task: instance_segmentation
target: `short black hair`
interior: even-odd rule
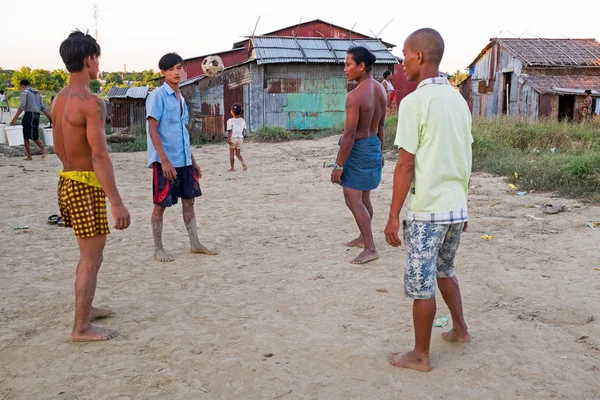
[[[390,75],[392,74],[391,71],[388,70],[383,73],[383,78],[385,79]]]
[[[183,66],[183,60],[181,56],[180,56],[176,53],[167,53],[160,59],[158,64],[159,68],[161,71],[165,71],[181,63]]]
[[[361,63],[365,63],[365,69],[367,72],[371,72],[372,66],[376,60],[376,56],[372,54],[369,50],[364,47],[359,46],[357,47],[353,47],[348,50],[346,54],[350,54],[357,65]]]
[[[20,81],[20,86],[30,86],[30,81],[26,79],[24,79]]]
[[[431,28],[422,28],[412,33],[407,39],[408,45],[413,52],[419,51],[423,53],[427,62],[439,66],[444,53],[445,45],[442,37],[439,32]]]
[[[83,70],[85,57],[100,57],[101,53],[101,48],[94,38],[90,35],[82,32],[78,30],[74,30],[60,45],[59,53],[67,69],[70,73],[79,72]]]
[[[4,94],[4,90],[0,90],[0,94]]]
[[[232,105],[231,109],[233,112],[235,116],[239,116],[243,114],[243,110],[242,106],[238,103],[236,103]]]
[[[588,89],[586,91],[585,89],[585,94],[587,94],[591,95],[592,94],[592,90]]]

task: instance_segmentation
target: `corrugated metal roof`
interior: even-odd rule
[[[107,98],[126,98],[126,93],[127,95],[128,88],[124,88],[114,87],[112,88],[111,88],[107,95]]]
[[[328,38],[334,38],[343,36],[347,38],[348,37],[365,38],[363,39],[372,38],[370,35],[367,35],[354,31],[354,27],[351,29],[345,28],[335,24],[318,19],[303,22],[263,34],[262,36],[285,36],[281,33],[292,30],[300,37],[315,37],[317,32],[321,35],[323,35]],[[234,43],[234,50],[245,45],[246,41],[252,38],[252,36],[246,36],[246,40]],[[302,28],[312,26],[321,30],[309,35],[309,34]],[[396,45],[383,41],[382,42],[389,48],[397,47]],[[329,29],[321,29],[324,24]]]
[[[147,96],[149,91],[149,87],[145,86],[141,87],[133,87],[129,88],[127,92],[127,96],[128,98],[137,99],[145,99]]]
[[[579,94],[583,95],[584,90],[600,90],[600,76],[578,75],[548,75],[540,73],[532,73],[528,74],[522,74],[521,77],[532,85],[539,93],[546,94]]]
[[[183,87],[193,84],[205,78],[206,76],[207,75],[203,75],[193,78],[180,82],[179,86],[180,88]]]
[[[526,66],[539,67],[595,67],[600,66],[600,43],[594,39],[557,39],[535,38],[493,38],[466,69],[469,69],[477,63],[487,52],[496,43],[505,48],[514,57],[522,61]]]
[[[126,99],[124,98],[135,99],[144,99],[148,96],[149,88],[150,87],[145,86],[141,87],[137,87],[123,88],[115,87],[111,88],[107,95],[107,98],[121,98]]]
[[[372,52],[377,58],[376,64],[394,64],[398,63],[397,59],[381,41],[376,39],[349,39],[274,37],[252,37],[253,57],[258,64],[281,63],[343,63],[348,49],[357,46],[363,46]]]

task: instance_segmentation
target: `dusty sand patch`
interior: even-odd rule
[[[72,231],[46,225],[46,217],[57,212],[55,194],[59,161],[53,156],[26,164],[18,159],[0,158],[2,224],[0,230],[0,400],[49,398],[72,399],[468,399],[547,398],[592,399],[600,397],[600,276],[598,254],[600,231],[584,227],[584,222],[600,220],[600,208],[564,200],[571,212],[545,216],[540,209],[523,207],[528,204],[544,205],[550,195],[513,196],[502,179],[477,174],[472,182],[470,233],[465,235],[457,263],[466,317],[476,341],[466,346],[444,343],[436,327],[432,344],[434,370],[428,374],[398,370],[387,363],[388,352],[409,349],[413,342],[410,301],[404,298],[402,287],[404,252],[387,246],[383,234],[391,192],[393,163],[386,164],[382,186],[373,193],[375,238],[382,259],[361,267],[347,263],[361,250],[342,246],[358,234],[350,213],[345,207],[340,188],[329,184],[329,173],[321,163],[332,160],[337,150],[334,138],[271,145],[247,143],[243,153],[250,170],[228,175],[228,154],[226,146],[208,146],[193,150],[203,169],[203,196],[196,204],[201,241],[221,251],[218,257],[191,255],[179,205],[165,216],[165,246],[178,260],[164,265],[152,260],[150,171],[144,167],[146,153],[113,154],[118,184],[132,215],[132,228],[110,234],[97,293],[98,304],[109,306],[118,314],[100,324],[120,331],[121,336],[110,342],[74,345],[67,342],[72,322],[74,269],[78,254]],[[440,298],[439,315],[449,315]],[[480,239],[483,234],[495,235],[491,242]],[[28,224],[29,231],[10,230]],[[544,220],[529,220],[528,214]]]

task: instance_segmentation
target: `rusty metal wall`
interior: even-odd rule
[[[224,116],[224,122],[223,131],[227,130],[226,129],[226,123],[229,118],[231,118],[231,114],[230,111],[232,106],[237,103],[241,105],[244,110],[244,91],[243,86],[237,86],[232,89],[231,90],[227,84],[225,84],[223,89],[224,93],[224,108],[223,112]]]
[[[111,126],[114,128],[126,128],[130,126],[130,110],[129,103],[125,101],[121,100],[112,100],[111,103]]]
[[[250,127],[250,131],[254,132],[264,126],[265,116],[264,100],[265,96],[265,66],[252,63],[250,66],[250,70],[252,83],[248,88],[248,102],[246,108],[245,116],[246,124]]]
[[[468,78],[459,85],[459,91],[467,103],[471,112],[472,114],[473,112],[473,103],[472,84],[472,80],[470,75]]]
[[[224,67],[227,67],[239,64],[247,60],[248,58],[248,54],[247,49],[243,48],[234,50],[221,54],[216,54],[222,59]],[[186,79],[190,79],[204,74],[201,67],[202,62],[205,57],[199,57],[197,58],[189,59],[184,62],[184,70],[186,73]]]
[[[213,138],[222,136],[224,129],[224,113],[223,115],[224,105],[223,86],[219,85],[211,88],[205,91],[201,91],[201,102],[200,106],[201,120],[201,128],[202,132],[205,136]]]
[[[405,74],[403,64],[395,64],[393,71],[394,76],[392,80],[392,83],[396,92],[396,105],[399,106],[401,100],[409,94],[416,90],[417,84],[416,82],[409,82]]]
[[[130,106],[130,126],[133,127],[145,126],[146,120],[146,112],[145,103],[132,103]]]
[[[504,73],[511,72],[511,77],[509,99],[509,115],[517,117],[536,117],[538,107],[530,102],[537,100],[537,94],[531,93],[526,87],[526,94],[522,92],[522,83],[519,78],[522,72],[523,66],[521,61],[515,58],[504,48],[496,43],[481,57],[471,70],[470,80],[471,84],[466,83],[460,91],[466,99],[471,98],[470,106],[474,116],[489,118],[501,114],[505,102],[504,89],[507,84]],[[530,104],[524,108],[523,104]]]
[[[145,126],[146,118],[145,100],[112,99],[110,103],[110,111],[111,127],[116,128],[130,128],[136,126]]]
[[[319,38],[323,36],[331,38],[351,38],[353,39],[368,38],[367,36],[353,32],[343,28],[329,25],[328,23],[318,22],[309,23],[298,26],[285,28],[271,33],[270,36],[294,36],[294,34],[298,37],[317,37]]]

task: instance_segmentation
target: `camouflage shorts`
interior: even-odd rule
[[[404,279],[405,296],[415,299],[430,299],[435,298],[436,290],[436,278],[450,278],[455,277],[454,262],[459,246],[464,223],[443,225],[413,221],[403,221],[403,232],[406,249],[406,261]]]

